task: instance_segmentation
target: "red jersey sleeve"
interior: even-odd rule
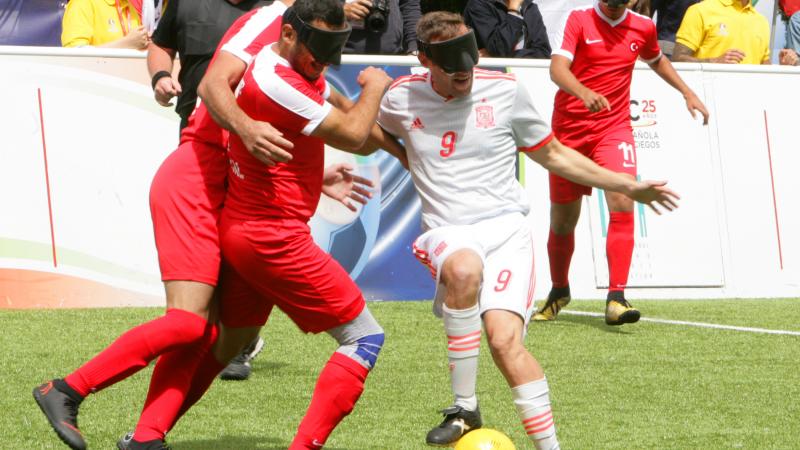
[[[662,53],[658,43],[657,30],[654,22],[647,17],[644,21],[646,28],[644,31],[644,36],[645,41],[643,47],[640,52],[640,56],[644,62],[649,64],[658,60]]]
[[[573,10],[568,15],[557,32],[553,54],[561,55],[573,60],[578,45],[582,35],[582,28],[578,12]]]
[[[328,85],[322,77],[315,81],[308,81],[289,67],[281,64],[253,64],[252,77],[260,90],[269,100],[265,105],[276,104],[277,110],[267,106],[264,119],[271,122],[276,122],[284,128],[293,132],[310,135],[328,115],[333,107],[323,97]],[[270,52],[270,48],[263,51]]]
[[[257,53],[265,46],[277,41],[280,36],[280,30],[282,22],[282,15],[287,8],[282,2],[276,2],[271,5],[258,8],[242,16],[233,23],[221,41],[221,50],[232,54],[248,64]]]

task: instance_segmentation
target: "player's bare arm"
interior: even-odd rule
[[[673,52],[673,61],[678,62],[712,63],[725,64],[739,64],[745,57],[745,53],[738,49],[729,49],[719,57],[711,58],[698,58],[694,57],[694,50],[683,44],[676,42]]]
[[[598,165],[578,152],[560,143],[558,139],[554,138],[540,149],[532,152],[526,152],[527,156],[553,173],[577,183],[623,194],[638,202],[648,205],[656,213],[661,215],[661,211],[657,206],[670,211],[678,207],[677,200],[680,198],[678,194],[665,187],[667,181],[638,181],[628,175],[610,171]]]
[[[708,125],[709,114],[705,106],[693,90],[688,87],[674,68],[668,58],[662,56],[656,61],[650,64],[650,67],[664,80],[682,94],[686,102],[686,106],[693,118],[696,118],[696,113],[700,113],[703,117],[703,124]]]
[[[151,79],[157,74],[161,72],[172,73],[173,67],[173,63],[176,52],[176,50],[159,46],[151,42],[148,47],[147,60],[148,71]],[[153,87],[155,99],[159,105],[167,107],[173,105],[171,99],[176,96],[181,94],[182,90],[181,86],[178,80],[168,76],[160,76]]]
[[[565,56],[553,54],[550,67],[550,76],[552,81],[561,89],[571,95],[581,100],[589,111],[594,112],[598,112],[604,109],[610,110],[610,103],[604,96],[591,90],[581,83],[570,70],[572,61]]]
[[[370,154],[378,149],[382,149],[396,158],[403,166],[408,171],[408,161],[405,147],[391,134],[382,128],[378,124],[374,124],[366,141],[363,147],[356,152],[360,154]]]
[[[362,155],[368,155],[374,153],[376,150],[383,149],[396,158],[407,168],[407,162],[405,152],[405,148],[391,135],[383,130],[376,124],[374,124],[364,145],[356,150],[341,149],[352,153]],[[328,100],[333,106],[346,113],[352,109],[355,103],[332,87]]]
[[[372,67],[368,67],[360,73],[357,81],[362,89],[360,97],[350,110],[346,112],[334,107],[319,126],[315,129],[312,135],[323,139],[330,145],[348,151],[355,151],[361,148],[367,139],[375,122],[379,108],[379,104],[382,96],[393,80],[383,70]],[[330,96],[335,97],[334,90]]]
[[[340,92],[334,87],[329,85],[330,87],[330,94],[328,100],[333,106],[344,112],[348,112],[355,104],[351,99],[344,95]]]
[[[253,120],[239,108],[233,91],[240,81],[247,67],[246,63],[229,52],[221,51],[214,62],[209,67],[198,88],[198,94],[217,123],[224,128],[239,135],[248,151],[260,161],[270,166],[290,160],[293,156],[286,150],[293,148],[293,144],[283,137],[282,133],[277,130],[268,123]]]
[[[337,163],[326,167],[323,176],[323,183],[322,190],[323,194],[340,202],[352,211],[357,211],[357,207],[351,202],[354,201],[365,205],[373,195],[369,189],[374,187],[373,181],[352,173],[354,167],[347,163]]]

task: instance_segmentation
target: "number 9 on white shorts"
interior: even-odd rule
[[[507,310],[515,313],[522,318],[526,326],[532,312],[535,277],[532,235],[528,218],[519,213],[510,213],[469,225],[444,226],[429,230],[418,237],[413,244],[413,251],[418,260],[429,268],[436,281],[436,292],[432,311],[437,317],[441,316],[446,289],[439,276],[441,268],[446,259],[456,251],[466,249],[474,251],[483,261],[483,280],[479,295],[480,314],[488,310],[497,309]]]

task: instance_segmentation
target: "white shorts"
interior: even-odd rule
[[[470,225],[438,227],[427,231],[417,238],[413,245],[413,251],[416,257],[431,270],[431,274],[436,280],[436,292],[432,311],[437,317],[441,317],[446,287],[441,283],[439,274],[444,261],[455,251],[465,249],[473,250],[481,258],[484,267],[482,284],[479,294],[479,306],[481,315],[487,311],[499,309],[513,312],[520,316],[526,326],[533,310],[533,296],[535,285],[535,277],[532,235],[527,218],[520,213],[511,213]]]

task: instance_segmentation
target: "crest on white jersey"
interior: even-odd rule
[[[486,129],[495,127],[495,122],[493,112],[493,108],[491,105],[487,105],[483,104],[485,105],[480,105],[475,108],[476,118],[476,127]]]

